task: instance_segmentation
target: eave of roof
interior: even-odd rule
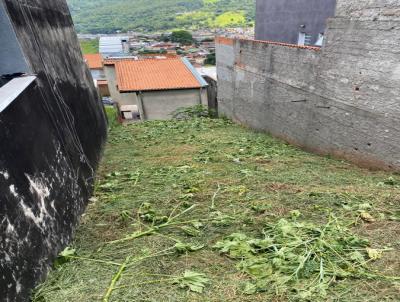
[[[101,55],[102,54],[88,54],[84,55],[85,60],[90,69],[103,69],[103,59]]]

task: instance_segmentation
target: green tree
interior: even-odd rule
[[[193,37],[191,33],[185,30],[180,30],[172,32],[171,37],[171,41],[176,43],[180,43],[185,45],[189,45],[193,43]]]
[[[216,65],[216,54],[214,53],[210,53],[212,54],[207,55],[207,57],[204,63],[204,64],[209,65]]]

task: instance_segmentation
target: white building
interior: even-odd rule
[[[125,56],[130,53],[129,52],[129,38],[124,36],[108,36],[104,37],[101,37],[99,41],[99,51],[102,56],[105,57],[114,56],[112,57],[119,56]]]

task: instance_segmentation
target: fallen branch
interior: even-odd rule
[[[110,261],[100,260],[90,258],[74,256],[65,256],[65,258],[72,259],[88,261],[93,262],[105,264],[119,266],[123,265],[120,263]]]
[[[115,285],[120,279],[130,260],[131,256],[128,256],[120,267],[117,273],[116,273],[111,281],[109,288],[107,290],[105,295],[103,299],[103,302],[108,302],[114,289],[116,289]]]
[[[151,235],[155,233],[164,228],[181,224],[187,224],[192,222],[193,221],[187,222],[174,222],[175,220],[196,207],[196,205],[192,205],[192,206],[178,214],[168,219],[168,221],[160,225],[156,226],[149,227],[149,229],[145,231],[136,232],[126,237],[121,239],[108,242],[108,244],[114,244],[128,241]]]
[[[215,208],[215,202],[216,198],[221,190],[220,184],[218,184],[218,188],[216,192],[214,194],[212,198],[211,207],[212,210],[216,209]]]

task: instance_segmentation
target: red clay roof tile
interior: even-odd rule
[[[115,63],[118,87],[120,92],[142,91],[181,89],[199,88],[202,86],[191,71],[180,58],[173,59],[148,59],[133,61],[120,61]]]
[[[114,65],[118,62],[123,61],[135,61],[138,59],[135,57],[113,57],[111,58],[105,58],[103,62],[104,65],[107,66]]]
[[[84,56],[85,60],[88,65],[90,69],[102,69],[103,67],[103,59],[101,55],[102,54],[85,54]]]

